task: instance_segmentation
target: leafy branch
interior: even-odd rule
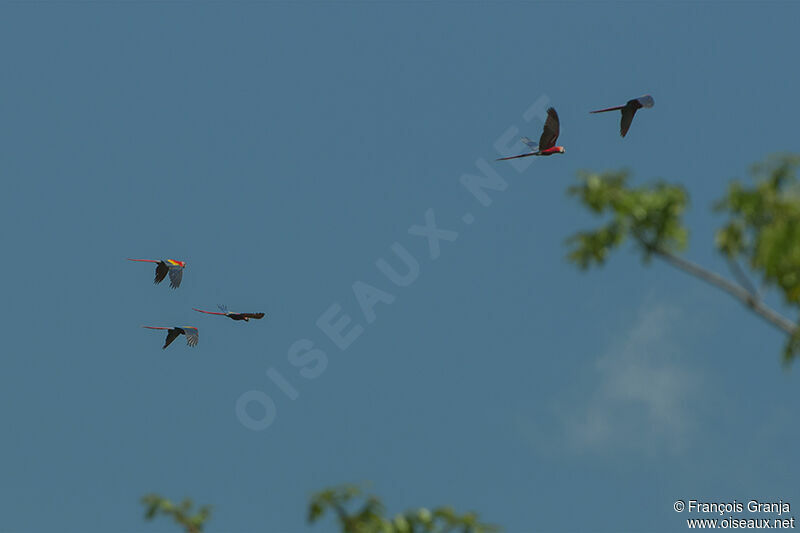
[[[755,274],[760,276],[764,287],[775,287],[789,306],[800,308],[800,190],[795,171],[800,163],[800,156],[784,155],[773,157],[753,167],[752,174],[754,184],[749,186],[734,180],[726,194],[715,206],[715,210],[727,214],[729,219],[716,235],[715,246],[726,258],[736,281],[732,281],[679,255],[688,242],[688,230],[681,219],[688,203],[688,194],[683,187],[660,181],[637,188],[628,184],[628,172],[579,173],[579,185],[569,187],[568,194],[577,197],[592,213],[609,216],[610,220],[595,230],[576,233],[566,241],[571,248],[568,259],[582,269],[603,265],[610,253],[630,238],[640,252],[645,263],[656,257],[681,270],[726,292],[789,337],[784,349],[784,360],[790,362],[800,350],[800,329],[797,324],[765,304],[740,264],[745,264]]]
[[[148,494],[143,497],[141,501],[146,508],[145,515],[146,520],[151,520],[160,515],[171,517],[176,523],[184,528],[187,533],[202,533],[204,524],[210,516],[211,511],[211,507],[207,505],[202,506],[198,509],[194,511],[192,501],[188,499],[183,500],[180,504],[176,504],[171,501],[156,494]]]
[[[431,511],[426,508],[421,508],[396,515],[392,518],[385,517],[385,508],[378,498],[373,495],[364,495],[359,487],[352,485],[345,485],[327,489],[317,493],[313,496],[309,505],[308,519],[309,523],[316,523],[330,510],[337,517],[342,533],[443,533],[454,531],[465,533],[493,533],[501,531],[497,526],[481,523],[476,513],[470,512],[460,515],[450,507],[440,507]],[[353,506],[354,500],[363,500],[360,506]],[[353,511],[347,510],[356,507]]]

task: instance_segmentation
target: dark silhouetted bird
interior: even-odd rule
[[[589,112],[592,113],[599,113],[618,110],[621,110],[621,114],[620,133],[622,137],[625,137],[630,127],[635,114],[638,109],[645,108],[652,108],[654,105],[654,99],[649,95],[645,95],[638,98],[629,100],[624,106],[618,106]]]
[[[187,339],[187,345],[193,347],[197,345],[199,341],[199,333],[197,328],[188,326],[178,327],[164,327],[142,326],[144,328],[160,330],[166,330],[168,331],[165,343],[162,349],[164,349],[168,346],[180,335],[185,335]]]
[[[251,319],[259,319],[264,318],[265,314],[261,312],[257,313],[245,313],[229,312],[226,306],[222,305],[218,305],[218,308],[223,312],[213,312],[192,308],[195,311],[208,314],[226,316],[236,321],[241,321],[239,320],[248,321]]]

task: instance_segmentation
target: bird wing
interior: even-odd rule
[[[628,131],[632,123],[632,121],[637,110],[637,108],[633,106],[625,106],[622,110],[622,116],[620,126],[620,135],[624,138]]]
[[[241,316],[252,319],[260,319],[264,317],[266,313],[260,312],[258,313],[241,313]]]
[[[169,270],[169,267],[163,261],[159,261],[157,266],[155,275],[154,284],[157,284],[164,280]]]
[[[650,95],[644,95],[635,99],[640,105],[641,107],[648,108],[652,108],[654,105],[654,100],[652,96]]]
[[[165,343],[162,349],[166,349],[183,331],[179,328],[172,328],[168,331]]]
[[[552,106],[547,111],[547,118],[538,145],[539,150],[545,150],[555,146],[560,131],[559,118],[556,111]]]
[[[187,338],[187,346],[193,347],[197,345],[199,341],[199,333],[197,328],[191,327],[185,327],[181,329],[183,329],[185,334]]]
[[[538,145],[528,137],[523,137],[522,136],[521,141],[525,144],[533,151],[537,151],[538,149]]]
[[[169,265],[168,269],[170,280],[170,287],[174,289],[179,287],[182,279],[182,275],[183,267],[179,265]]]

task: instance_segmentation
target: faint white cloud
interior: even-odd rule
[[[552,413],[556,418],[550,422],[552,441],[538,444],[579,453],[618,451],[636,451],[648,454],[679,451],[686,448],[693,423],[693,398],[697,397],[700,381],[695,369],[690,369],[681,362],[681,352],[674,340],[681,337],[678,321],[681,313],[668,307],[650,304],[644,307],[629,330],[593,361],[593,367],[581,386],[575,388],[557,401]]]

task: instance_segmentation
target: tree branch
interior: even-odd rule
[[[728,262],[729,268],[734,276],[742,287],[743,287],[758,300],[760,300],[760,294],[753,283],[752,283],[735,258],[728,258]]]
[[[774,326],[790,336],[794,334],[798,326],[793,322],[761,302],[757,294],[752,293],[741,286],[684,258],[675,255],[670,252],[642,242],[647,249],[669,264],[726,292],[739,300],[747,307]]]

